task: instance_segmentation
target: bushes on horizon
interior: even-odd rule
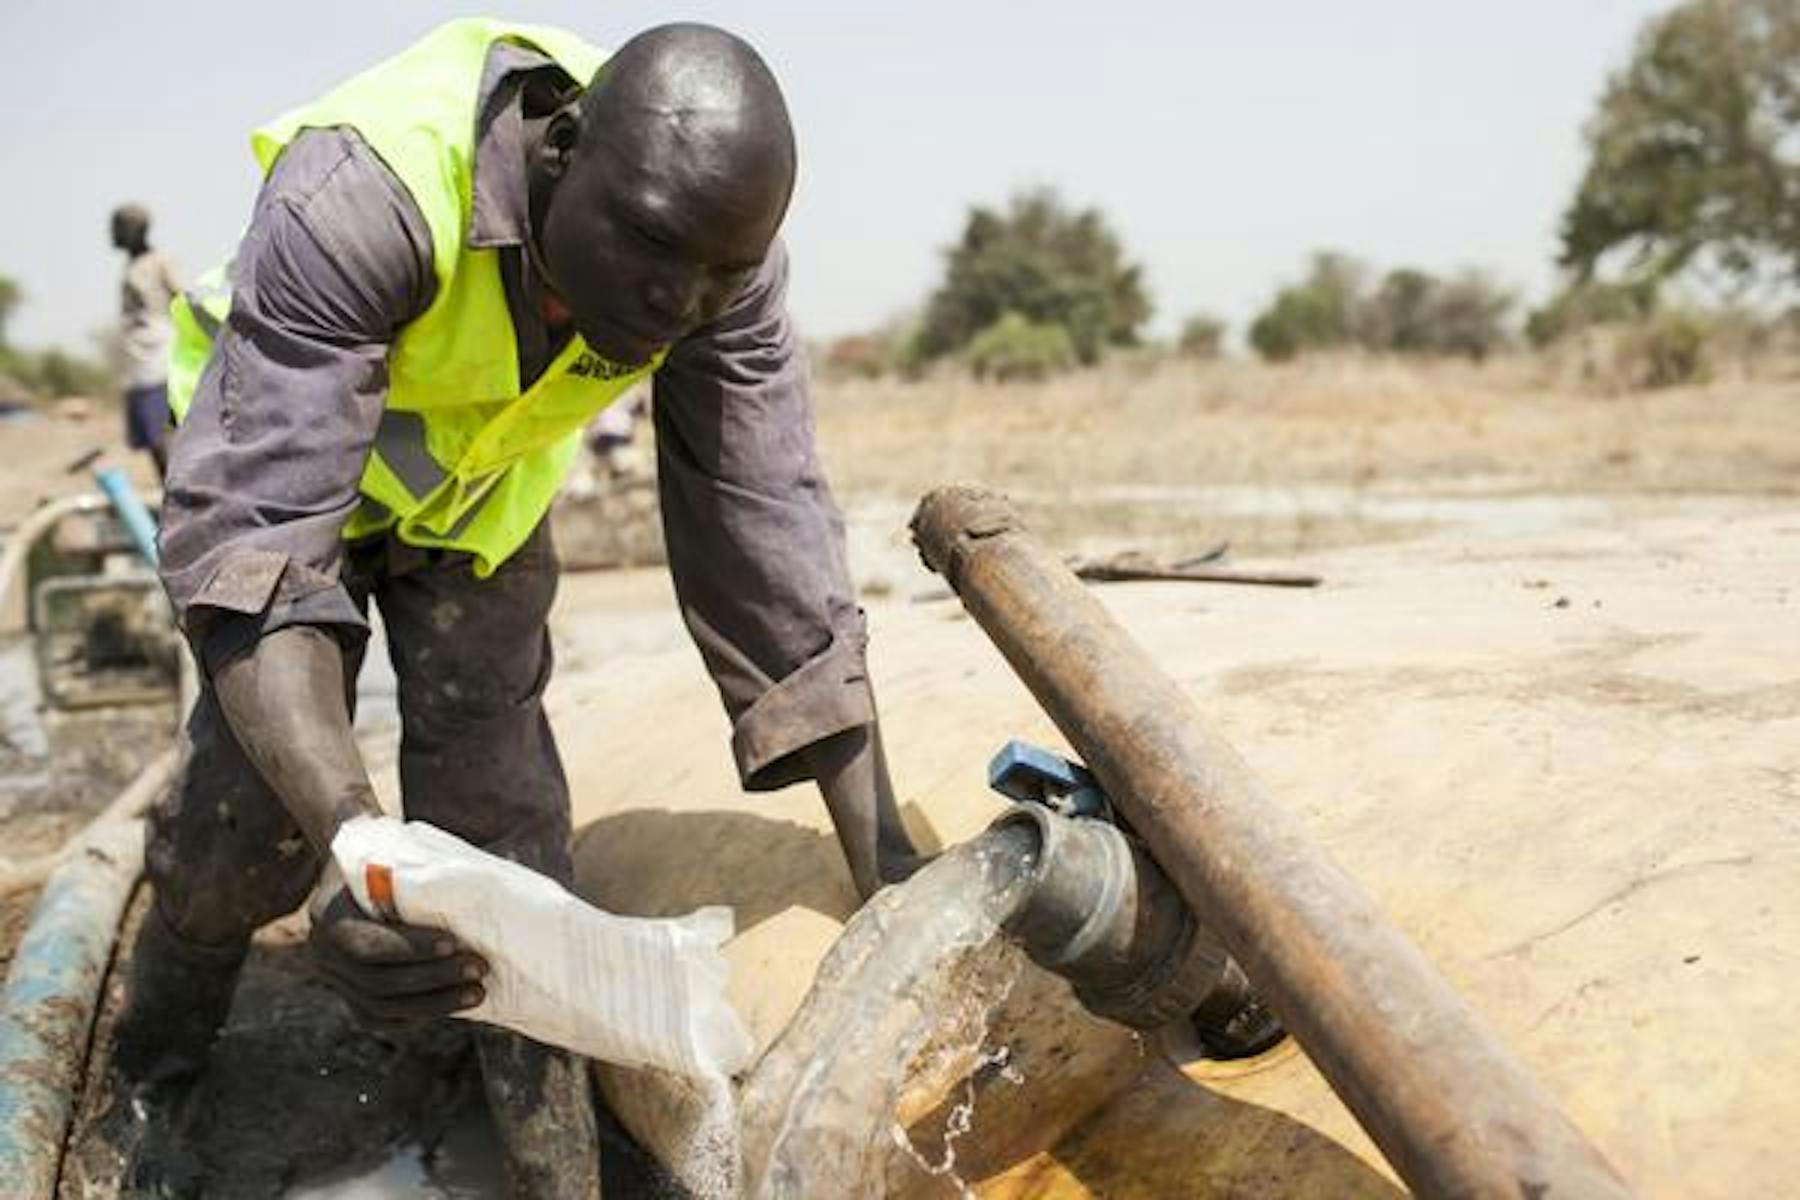
[[[867,332],[841,336],[825,344],[814,356],[822,375],[834,379],[875,379],[897,374],[906,375],[913,374],[918,365],[913,350],[916,333],[916,321],[908,315],[894,318]]]
[[[1570,284],[1528,318],[1526,329],[1534,348],[1549,352],[1566,343],[1578,350],[1587,376],[1624,388],[1659,388],[1707,381],[1717,369],[1734,362],[1739,370],[1752,371],[1759,360],[1800,349],[1800,325],[1792,316],[1739,307],[1708,309],[1660,302],[1656,283],[1642,279],[1621,283],[1579,280]]]
[[[1782,321],[1741,309],[1711,310],[1679,306],[1659,306],[1646,314],[1630,313],[1619,319],[1584,324],[1538,346],[1550,364],[1576,364],[1583,383],[1610,391],[1634,391],[1711,382],[1723,370],[1754,375],[1762,362],[1779,359],[1788,343]]]
[[[35,356],[24,377],[25,381],[46,397],[52,399],[71,396],[106,396],[115,389],[113,373],[106,367],[85,357],[70,354],[54,347]]]
[[[1345,346],[1351,339],[1356,299],[1363,287],[1364,269],[1351,258],[1334,252],[1324,251],[1314,254],[1307,277],[1301,283],[1280,289],[1271,305],[1251,323],[1248,334],[1252,347],[1265,359],[1278,362],[1290,360],[1299,354]]]
[[[1189,317],[1183,324],[1176,341],[1176,352],[1184,358],[1207,360],[1218,358],[1222,354],[1227,327],[1224,321],[1209,314],[1201,313]]]
[[[1705,381],[1711,374],[1709,350],[1713,324],[1702,314],[1689,310],[1666,310],[1624,328],[1614,356],[1626,383],[1634,387],[1655,389]]]
[[[1108,348],[1134,345],[1152,310],[1138,265],[1127,262],[1120,242],[1098,209],[1071,210],[1054,191],[1047,189],[1017,194],[1003,212],[977,206],[971,210],[960,241],[948,251],[944,279],[928,300],[914,346],[921,362],[943,358],[970,347],[977,336],[1000,325],[1010,313],[1029,325],[1060,328],[1077,361],[1087,365],[1097,361]],[[1014,321],[1006,336],[1017,336],[1021,327]]]
[[[1534,347],[1542,348],[1560,339],[1600,325],[1637,323],[1648,318],[1656,309],[1656,284],[1645,281],[1610,283],[1590,279],[1572,281],[1542,306],[1529,314],[1524,327],[1527,337]]]
[[[1337,252],[1315,253],[1305,280],[1280,289],[1269,307],[1254,320],[1248,333],[1252,347],[1267,360],[1281,362],[1307,352],[1353,347],[1381,353],[1434,356],[1463,356],[1479,361],[1509,343],[1506,319],[1515,300],[1480,272],[1470,270],[1446,279],[1412,268],[1393,269],[1374,288],[1369,287],[1370,272],[1356,260]]]
[[[1413,268],[1391,270],[1374,292],[1358,300],[1354,322],[1354,341],[1370,351],[1407,355],[1463,357],[1480,362],[1509,342],[1506,320],[1515,300],[1480,272],[1468,270],[1446,280]]]
[[[1396,345],[1385,347],[1393,351],[1464,357],[1479,362],[1512,344],[1513,338],[1507,322],[1517,300],[1514,295],[1497,285],[1487,274],[1469,268],[1449,278],[1435,282],[1428,295],[1422,322],[1417,330],[1417,341],[1407,348]]]
[[[1018,312],[1008,312],[977,335],[965,346],[964,357],[976,379],[1000,382],[1038,381],[1073,368],[1079,356],[1065,327],[1055,324],[1034,322]]]
[[[4,275],[0,275],[0,347],[7,347],[7,328],[12,314],[23,301],[24,293],[20,285],[13,279]]]
[[[116,386],[115,374],[104,361],[68,352],[56,346],[38,353],[11,347],[6,338],[6,327],[12,314],[24,300],[24,290],[11,278],[0,274],[0,374],[34,396],[44,399],[56,399],[72,395],[99,396],[110,393]]]

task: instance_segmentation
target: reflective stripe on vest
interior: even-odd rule
[[[423,500],[448,478],[448,473],[431,456],[427,446],[424,418],[417,413],[389,408],[384,411],[379,425],[374,447],[389,468],[415,499]]]

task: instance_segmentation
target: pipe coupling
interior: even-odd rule
[[[1087,1010],[1135,1029],[1149,1031],[1197,1012],[1239,977],[1221,942],[1199,921],[1155,862],[1115,826],[1100,820],[1065,818],[1038,804],[1021,804],[997,819],[993,829],[1029,822],[1038,834],[1039,850],[1028,870],[1026,894],[1005,929],[1037,965],[1067,979]]]

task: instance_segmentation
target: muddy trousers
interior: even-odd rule
[[[426,821],[568,885],[572,875],[568,789],[541,699],[553,665],[546,621],[556,587],[557,565],[547,526],[543,526],[491,577],[478,581],[466,556],[418,550],[388,538],[353,546],[347,556],[343,583],[364,613],[371,601],[381,611],[397,683],[401,733],[399,768],[405,816]],[[132,987],[116,1050],[119,1069],[137,1081],[197,1070],[225,1015],[253,931],[304,904],[319,877],[321,862],[235,740],[209,687],[203,686],[188,723],[190,749],[176,786],[150,815],[146,866],[155,897],[134,957]],[[526,1197],[591,1197],[598,1194],[598,1153],[588,1074],[581,1060],[506,1031],[481,1026],[476,1039],[488,1099],[505,1144],[515,1193]],[[360,647],[346,651],[346,675],[352,693],[363,655]]]

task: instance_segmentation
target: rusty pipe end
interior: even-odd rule
[[[949,485],[932,490],[921,499],[909,523],[914,542],[926,566],[946,579],[953,588],[957,586],[960,563],[970,545],[983,539],[1025,529],[1012,502],[1002,494],[975,485]]]

